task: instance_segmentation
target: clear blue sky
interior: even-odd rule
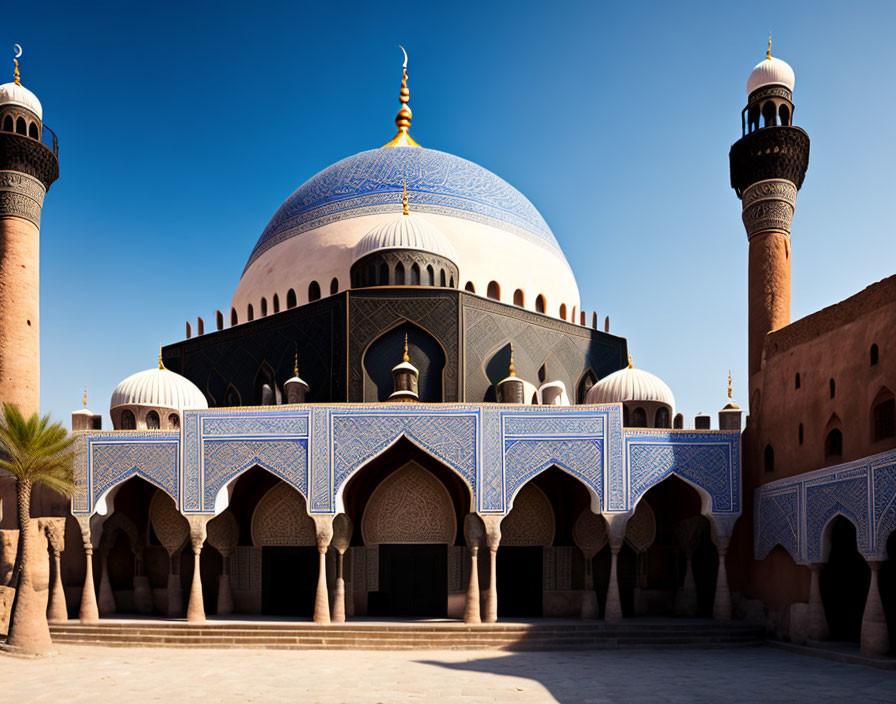
[[[764,54],[769,29],[774,35],[774,53],[796,69],[795,122],[812,136],[810,165],[793,224],[793,319],[829,305],[896,271],[892,207],[896,150],[893,137],[896,4],[851,2],[717,3],[480,2],[437,3],[14,3],[5,7],[0,47],[9,47],[23,45],[22,79],[43,101],[46,122],[60,137],[61,177],[47,196],[41,232],[41,409],[67,422],[88,383],[92,410],[108,415],[110,392],[121,378],[155,364],[158,344],[184,338],[184,321],[200,315],[212,326],[216,309],[226,310],[253,244],[282,201],[311,175],[345,156],[383,144],[394,132],[402,44],[409,50],[414,137],[423,145],[461,155],[494,171],[526,194],[548,221],[576,272],[584,308],[611,317],[611,332],[627,337],[637,365],[659,375],[671,386],[690,426],[697,411],[714,413],[724,404],[727,369],[733,369],[736,400],[746,406],[746,238],[728,175],[728,148],[739,136],[747,75]]]

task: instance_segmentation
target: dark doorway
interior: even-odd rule
[[[539,546],[508,546],[498,548],[497,560],[498,613],[499,617],[541,617],[543,613],[543,548]]]
[[[820,590],[832,640],[859,641],[862,617],[870,581],[870,569],[856,547],[856,527],[847,519],[837,515],[829,527],[831,545],[829,559],[820,574]]]
[[[369,593],[368,612],[370,616],[391,616],[425,618],[443,618],[447,616],[447,546],[443,544],[437,545],[391,545],[379,545],[379,591]]]
[[[262,613],[267,615],[312,617],[319,569],[319,557],[316,547],[277,547],[262,547]]]

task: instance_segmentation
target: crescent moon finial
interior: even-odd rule
[[[16,59],[21,57],[23,52],[21,47],[17,42],[14,46],[15,52],[16,52],[14,58],[17,58]]]
[[[405,69],[407,68],[408,60],[408,56],[406,51],[403,46],[399,45],[399,47],[402,51],[404,55],[404,60],[402,68]]]

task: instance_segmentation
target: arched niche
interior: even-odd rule
[[[288,484],[281,481],[267,491],[256,506],[251,518],[251,537],[253,546],[259,547],[278,546],[317,546],[315,523],[308,514],[306,498]]]
[[[402,361],[405,337],[407,334],[409,361],[419,370],[418,388],[419,400],[423,402],[442,402],[444,398],[443,392],[446,355],[442,346],[436,338],[427,331],[409,322],[405,322],[383,333],[368,346],[363,355],[364,380],[363,384],[364,402],[385,402],[393,391],[392,369]]]
[[[454,545],[457,533],[457,521],[451,497],[444,484],[430,472],[415,462],[409,462],[383,480],[372,493],[364,511],[361,526],[362,539],[365,545],[393,544],[437,544]]]
[[[525,485],[516,496],[512,510],[501,522],[501,546],[537,546],[546,547],[553,544],[556,526],[554,512],[550,501],[542,490],[530,482]]]

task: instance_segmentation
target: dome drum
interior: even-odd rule
[[[459,272],[457,266],[450,260],[437,254],[416,250],[406,250],[392,249],[376,251],[356,261],[352,266],[350,272],[351,284],[353,288],[362,288],[376,286],[421,286],[454,288],[459,280]]]

